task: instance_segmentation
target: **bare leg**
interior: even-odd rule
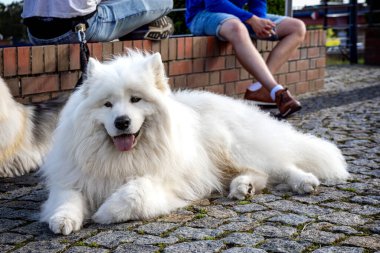
[[[297,48],[303,41],[306,33],[306,29],[304,23],[300,20],[292,18],[286,18],[277,26],[276,31],[280,39],[280,40],[275,47],[268,56],[267,61],[267,65],[269,69],[273,74],[277,72],[286,61],[288,61],[289,57],[295,52]]]
[[[220,35],[224,38],[231,43],[236,53],[237,58],[246,70],[252,75],[269,91],[277,85],[277,83],[271,73],[262,57],[255,47],[250,37],[247,29],[241,21],[237,19],[230,19],[223,23],[220,29]]]
[[[284,37],[282,42],[277,45],[274,51],[272,51],[269,61],[271,68],[269,68],[253,44],[248,31],[244,24],[239,19],[229,19],[222,24],[219,33],[220,35],[232,44],[238,59],[245,69],[259,81],[266,90],[270,92],[271,99],[275,101],[282,117],[286,117],[295,112],[299,111],[301,108],[301,104],[291,96],[290,92],[278,85],[271,72],[276,70],[287,60],[291,53],[295,50],[301,39],[299,39],[294,42],[292,40],[296,37],[292,31],[292,29],[288,30],[283,23],[279,30],[277,35]],[[247,92],[244,98],[252,100],[252,97],[248,98]],[[290,19],[291,20],[286,22],[293,22],[297,23],[296,20]]]

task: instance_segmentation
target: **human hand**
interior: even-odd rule
[[[246,21],[252,28],[258,38],[267,38],[273,35],[275,35],[274,29],[276,25],[275,24],[275,23],[268,19],[260,18],[254,15],[251,18]]]

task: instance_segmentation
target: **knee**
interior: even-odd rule
[[[305,39],[306,31],[306,27],[303,21],[302,21],[298,19],[294,19],[294,33],[297,37],[299,40],[299,42],[301,42]]]
[[[244,24],[239,20],[237,19],[230,19],[223,23],[220,29],[220,35],[222,36],[229,41],[234,41],[246,39],[249,37],[248,31]]]

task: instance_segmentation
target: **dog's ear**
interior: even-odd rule
[[[101,64],[97,59],[90,57],[87,65],[86,73],[86,77],[89,77],[93,75],[94,72],[95,74],[96,69],[100,67]]]
[[[84,75],[84,81],[82,86],[81,84],[81,89],[83,94],[88,97],[88,93],[91,85],[89,85],[89,82],[85,79],[91,78],[101,66],[101,64],[97,59],[90,57],[88,62],[87,64],[86,71]]]
[[[170,93],[170,88],[168,83],[168,79],[166,76],[164,66],[162,62],[161,56],[160,53],[154,53],[149,57],[149,62],[155,76],[156,83],[156,87],[160,90],[165,93]]]

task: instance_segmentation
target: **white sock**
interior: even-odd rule
[[[254,83],[253,83],[247,88],[251,91],[255,91],[259,90],[262,86],[260,82],[256,82]]]
[[[281,85],[280,84],[276,85],[270,92],[270,95],[273,101],[275,101],[275,95],[277,91],[284,89],[285,88]]]

